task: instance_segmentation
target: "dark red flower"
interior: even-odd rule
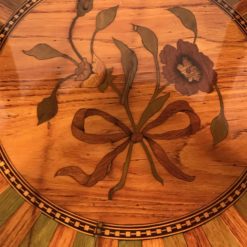
[[[160,58],[162,63],[166,65],[163,68],[163,72],[164,76],[168,81],[170,83],[174,83],[177,91],[184,95],[191,95],[195,94],[199,91],[209,93],[213,91],[213,84],[215,83],[217,74],[213,68],[215,64],[208,57],[199,51],[197,45],[182,40],[178,40],[177,45],[177,49],[170,45],[166,45],[160,54]]]

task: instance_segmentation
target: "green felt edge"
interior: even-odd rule
[[[0,226],[2,226],[17,210],[24,202],[24,199],[18,195],[15,190],[10,187],[11,188],[6,189],[3,193],[0,194]]]
[[[183,234],[181,234],[183,233],[171,236],[164,238],[164,245],[170,247],[187,247],[187,244]]]
[[[142,241],[119,241],[119,245],[117,246],[122,247],[142,247]]]
[[[46,216],[42,214],[41,214],[37,220],[34,225],[26,236],[23,241],[19,247],[48,247],[50,243],[58,224],[55,220],[51,219]]]
[[[212,246],[233,247],[240,247],[240,246],[237,240],[233,234],[227,226],[222,220],[222,219],[218,217],[218,218],[215,219],[210,221],[205,225],[202,226],[205,233],[209,241]]]
[[[96,242],[94,237],[83,234],[78,232],[76,235],[74,242],[73,247],[95,247],[95,242]]]
[[[247,191],[244,196],[234,205],[237,210],[242,217],[247,221]]]

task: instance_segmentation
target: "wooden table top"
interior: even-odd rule
[[[247,110],[246,57],[247,11],[245,2],[231,1],[172,0],[138,1],[125,0],[97,1],[89,0],[56,2],[52,0],[25,1],[13,10],[12,17],[0,28],[0,106],[1,158],[0,169],[4,176],[24,199],[58,222],[84,233],[115,239],[150,239],[173,235],[193,229],[215,218],[238,200],[246,192],[247,174]]]

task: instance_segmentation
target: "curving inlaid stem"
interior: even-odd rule
[[[79,59],[82,61],[83,59],[82,55],[80,53],[76,47],[73,40],[73,33],[76,23],[79,18],[79,16],[76,16],[73,20],[70,27],[69,32],[69,42],[73,50]]]

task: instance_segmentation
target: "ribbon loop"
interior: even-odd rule
[[[80,184],[89,187],[93,186],[106,177],[106,175],[110,173],[113,161],[129,146],[129,150],[126,159],[122,176],[120,182],[109,191],[109,199],[112,199],[113,193],[120,189],[124,186],[128,171],[128,169],[132,154],[133,145],[137,143],[141,143],[145,151],[150,162],[153,174],[156,179],[163,184],[163,180],[158,174],[153,162],[152,157],[144,141],[146,139],[154,155],[160,164],[173,176],[179,179],[190,182],[196,178],[185,173],[177,166],[171,162],[164,149],[153,139],[170,140],[190,135],[196,133],[200,128],[201,122],[199,117],[186,101],[180,100],[169,104],[162,112],[158,118],[146,125],[142,131],[138,132],[131,131],[126,125],[116,118],[109,114],[103,111],[95,109],[81,109],[75,113],[71,128],[73,136],[84,143],[94,144],[113,143],[121,140],[127,138],[126,140],[112,151],[105,155],[97,165],[93,173],[89,175],[78,167],[73,166],[62,168],[57,172],[56,176],[69,176],[76,180]],[[91,116],[99,116],[103,118],[107,121],[119,127],[122,131],[121,133],[107,134],[89,134],[85,132],[85,120]],[[184,113],[190,118],[190,125],[184,129],[171,131],[159,134],[149,134],[148,131],[162,124],[172,116],[179,112]]]
[[[160,116],[153,121],[146,125],[146,126],[142,131],[145,137],[153,139],[168,140],[176,139],[179,138],[187,136],[195,133],[199,130],[201,125],[201,121],[199,117],[190,106],[186,101],[180,100],[172,103],[167,106],[160,115]],[[184,113],[189,117],[190,123],[186,128],[179,130],[168,131],[164,133],[158,134],[152,134],[148,133],[148,131],[162,124],[171,117],[178,113]]]
[[[71,130],[74,137],[79,140],[90,144],[96,144],[113,143],[122,140],[122,139],[130,136],[132,132],[131,131],[126,125],[116,118],[109,114],[103,111],[95,109],[79,109],[81,110],[77,111],[72,122]],[[91,116],[99,116],[103,118],[107,121],[115,125],[120,128],[123,132],[122,133],[104,134],[89,134],[85,132],[85,123],[86,119]]]

